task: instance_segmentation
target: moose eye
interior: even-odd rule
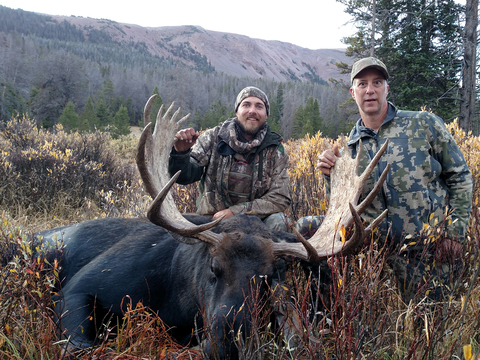
[[[211,266],[211,270],[216,279],[222,276],[223,272],[223,270],[215,260],[213,260]]]

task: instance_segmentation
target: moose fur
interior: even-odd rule
[[[56,299],[55,308],[63,335],[74,347],[85,348],[95,344],[105,322],[113,317],[121,317],[130,299],[134,304],[141,302],[152,309],[172,330],[171,334],[182,344],[190,343],[195,330],[203,327],[203,316],[207,316],[213,325],[213,342],[206,343],[206,352],[209,357],[236,358],[236,349],[229,331],[238,331],[241,327],[248,328],[249,306],[242,306],[251,289],[253,277],[260,285],[264,297],[266,287],[276,275],[275,260],[272,250],[272,241],[297,242],[296,237],[291,234],[268,229],[258,217],[239,215],[222,221],[211,230],[224,236],[222,243],[213,253],[205,241],[190,245],[176,240],[180,236],[170,232],[144,219],[111,218],[94,220],[37,233],[36,237],[43,237],[43,241],[62,240],[65,246],[63,251],[49,254],[50,258],[59,258],[61,267],[59,293]],[[210,220],[200,216],[193,215],[188,217],[192,223],[201,224]]]

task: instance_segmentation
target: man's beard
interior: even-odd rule
[[[257,134],[267,126],[267,122],[264,122],[262,125],[255,129],[246,129],[239,121],[237,117],[235,120],[235,123],[237,127],[237,133],[239,133],[239,135],[243,135],[251,136],[254,138],[255,138]]]

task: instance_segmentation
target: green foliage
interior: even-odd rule
[[[109,135],[98,132],[81,134],[77,132],[68,134],[59,127],[53,132],[48,132],[42,129],[38,130],[35,121],[25,120],[10,120],[0,135],[0,206],[10,209],[13,214],[20,208],[28,209],[29,213],[35,214],[44,212],[49,213],[62,201],[65,207],[78,208],[88,201],[101,205],[100,191],[117,190],[117,184],[130,184],[135,178],[135,168],[132,164],[116,158],[110,144]]]
[[[93,126],[97,129],[101,131],[105,130],[110,123],[111,121],[111,114],[107,104],[104,98],[100,97],[97,101],[95,105],[96,120],[99,121]]]
[[[388,62],[393,76],[390,85],[392,90],[391,97],[392,101],[400,107],[413,110],[419,110],[425,106],[446,120],[452,120],[458,113],[458,80],[461,68],[459,48],[462,49],[462,32],[458,23],[458,17],[461,7],[452,0],[435,3],[427,6],[423,3],[418,1],[400,4],[399,11],[415,14],[417,16],[407,16],[399,21],[400,25],[390,45],[396,50],[380,48],[378,54]]]
[[[270,99],[270,115],[268,121],[270,127],[272,131],[282,134],[283,133],[281,123],[283,117],[284,99],[284,91],[285,85],[282,83],[280,83],[277,88],[277,93],[275,99]]]
[[[458,95],[461,66],[460,60],[462,56],[461,51],[463,47],[462,32],[460,21],[464,8],[452,0],[433,2],[426,2],[422,0],[376,0],[375,14],[373,11],[372,2],[364,0],[337,0],[346,5],[346,12],[352,16],[358,29],[357,33],[343,40],[348,46],[346,54],[357,59],[372,54],[385,62],[390,72],[390,100],[400,108],[408,110],[419,110],[425,106],[446,120],[453,119],[458,113]],[[372,35],[373,26],[375,30],[374,38]]]
[[[323,119],[321,118],[319,110],[318,100],[311,97],[307,101],[305,107],[300,106],[297,110],[295,114],[294,122],[294,126],[292,136],[294,139],[302,138],[308,134],[314,134],[321,129]]]
[[[14,86],[9,82],[2,82],[0,77],[0,122],[5,122],[10,119],[14,117],[20,116],[24,116],[26,112],[26,105],[21,95],[17,93]]]
[[[304,123],[305,125],[304,114],[304,109],[302,105],[300,105],[296,111],[294,117],[294,122],[292,136],[293,139],[297,139],[302,137],[303,129]]]
[[[221,122],[225,121],[227,118],[232,117],[227,110],[227,107],[219,100],[215,103],[211,104],[209,108],[201,119],[200,118],[199,124],[200,128],[205,130],[206,129],[212,128],[216,126]]]
[[[79,130],[82,131],[95,130],[95,126],[99,123],[91,97],[89,96],[87,100],[87,102],[84,109],[79,118]]]
[[[62,114],[59,119],[59,123],[63,126],[66,131],[71,131],[74,129],[78,129],[81,127],[79,117],[76,113],[74,104],[72,102],[68,102],[62,113]]]
[[[117,139],[119,136],[131,134],[130,133],[129,118],[127,108],[122,105],[118,111],[115,115],[113,119],[112,126],[110,130],[110,135],[111,133],[112,138]]]

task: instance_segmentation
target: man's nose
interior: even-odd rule
[[[374,88],[373,84],[370,84],[370,82],[367,86],[367,93],[372,93],[374,92]]]

